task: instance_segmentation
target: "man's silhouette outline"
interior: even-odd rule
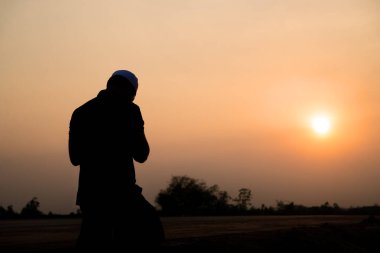
[[[141,163],[145,162],[148,157],[150,150],[144,131],[144,122],[139,107],[133,103],[138,87],[138,79],[132,72],[125,70],[118,70],[109,78],[106,89],[101,91],[96,97],[79,107],[73,112],[70,123],[69,142],[69,153],[72,164],[76,166],[80,165],[78,189],[76,202],[80,207],[83,215],[81,229],[78,241],[78,247],[86,250],[90,248],[108,248],[113,247],[118,248],[123,247],[128,248],[134,246],[158,245],[164,238],[162,226],[154,207],[147,202],[141,193],[142,189],[136,183],[134,164],[133,160]]]

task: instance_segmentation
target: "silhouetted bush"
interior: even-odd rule
[[[250,189],[246,188],[240,188],[239,191],[237,198],[234,199],[234,200],[237,204],[237,208],[241,211],[247,211],[250,209],[251,205],[252,194]]]
[[[0,206],[0,219],[5,219],[16,218],[20,215],[18,214],[13,210],[13,206],[11,205],[10,205],[5,209],[4,207]]]
[[[42,216],[44,214],[38,209],[40,204],[36,197],[35,197],[27,203],[25,207],[21,210],[21,214],[20,215],[25,218],[37,218]]]
[[[162,214],[167,215],[214,215],[222,213],[227,213],[230,209],[228,202],[230,198],[226,191],[221,191],[217,185],[209,187],[202,181],[185,176],[173,176],[169,185],[165,190],[161,190],[156,198],[156,202],[161,208]]]

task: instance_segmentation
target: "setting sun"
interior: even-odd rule
[[[331,127],[331,121],[329,117],[322,115],[318,115],[320,116],[316,116],[311,119],[311,126],[314,131],[319,135],[325,135],[330,131]]]

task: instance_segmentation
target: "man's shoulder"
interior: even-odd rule
[[[96,108],[98,103],[97,98],[97,97],[94,98],[86,102],[74,110],[73,114],[80,114],[85,113],[91,111],[95,108]]]

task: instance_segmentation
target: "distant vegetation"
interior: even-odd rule
[[[241,214],[245,213],[251,209],[251,190],[244,188],[240,189],[237,198],[231,198],[227,192],[220,190],[218,185],[207,186],[207,184],[202,181],[185,176],[173,176],[168,186],[165,190],[161,190],[156,199],[156,203],[159,205],[161,214],[169,216],[188,215],[224,215]]]
[[[156,198],[156,203],[159,205],[161,214],[165,216],[208,215],[344,215],[380,215],[380,206],[376,205],[372,206],[342,208],[336,203],[331,204],[327,201],[319,206],[314,206],[308,207],[291,202],[277,201],[276,207],[267,206],[263,204],[258,207],[252,206],[252,191],[247,188],[241,188],[238,192],[235,198],[231,197],[227,192],[219,189],[218,185],[207,186],[207,184],[202,181],[185,176],[173,176],[167,188],[161,191]]]
[[[28,218],[36,218],[40,217],[44,214],[38,209],[40,204],[37,199],[36,197],[33,198],[27,203],[23,209],[22,207],[21,213],[19,213],[15,212],[12,205],[11,205],[6,208],[0,206],[0,218],[17,218],[21,217]]]
[[[26,203],[26,205],[22,208],[20,213],[15,212],[12,205],[10,205],[6,208],[0,205],[0,219],[4,219],[27,218],[27,219],[34,218],[46,218],[65,217],[73,217],[80,216],[80,212],[75,213],[71,213],[67,215],[58,214],[54,214],[51,212],[47,213],[49,214],[44,214],[43,212],[39,210],[40,203],[36,197],[33,197],[30,201]]]
[[[220,189],[218,185],[209,186],[203,181],[186,176],[173,176],[166,189],[160,191],[155,200],[158,205],[159,212],[163,216],[189,216],[212,215],[380,215],[380,206],[376,205],[370,206],[343,208],[336,203],[331,204],[327,201],[319,206],[313,206],[309,207],[297,204],[293,202],[277,201],[275,207],[263,205],[258,207],[252,206],[252,191],[247,188],[240,188],[235,198],[231,197],[227,192]],[[39,210],[40,203],[35,196],[22,208],[20,213],[15,212],[12,205],[5,208],[0,205],[0,219],[29,218],[44,218],[67,217],[80,217],[80,209],[75,213],[71,213],[67,215],[54,214],[50,212],[45,214]]]

